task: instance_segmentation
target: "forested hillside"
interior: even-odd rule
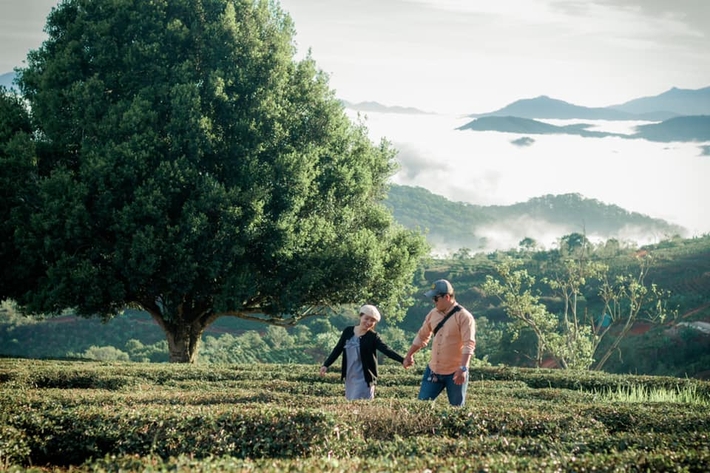
[[[603,241],[611,239],[626,242],[636,236],[647,238],[653,235],[657,241],[678,235],[683,236],[686,230],[680,226],[634,212],[627,211],[615,205],[609,205],[594,199],[588,199],[578,194],[548,195],[507,206],[482,206],[450,201],[423,188],[393,185],[390,189],[386,203],[399,223],[409,228],[426,232],[427,240],[440,253],[452,253],[462,248],[473,250],[484,250],[517,248],[519,242],[527,237],[534,239],[539,235],[555,233],[557,239],[569,233],[585,233],[588,238]],[[499,247],[501,241],[514,241],[514,245],[504,248]],[[496,235],[500,236],[500,241],[495,241]],[[547,243],[538,240],[539,245]]]

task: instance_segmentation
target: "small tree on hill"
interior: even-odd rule
[[[506,312],[512,319],[509,329],[512,333],[512,340],[517,339],[522,328],[529,328],[533,333],[536,340],[535,367],[541,367],[545,354],[552,349],[561,345],[559,341],[560,336],[557,332],[558,320],[557,316],[549,312],[534,289],[535,277],[531,275],[524,269],[517,269],[519,262],[506,258],[495,266],[500,279],[487,275],[486,280],[482,288],[486,293],[499,299]]]
[[[534,333],[537,341],[535,364],[539,367],[545,355],[552,356],[560,368],[583,370],[588,369],[601,370],[637,321],[643,320],[653,323],[662,322],[671,311],[667,308],[668,292],[660,289],[655,284],[647,285],[645,281],[650,266],[650,258],[641,261],[637,275],[630,274],[610,275],[609,267],[592,259],[581,245],[556,264],[557,273],[553,276],[542,278],[543,286],[549,288],[552,296],[557,297],[564,303],[560,314],[553,314],[540,300],[543,289],[535,290],[535,278],[525,269],[516,269],[522,262],[508,258],[495,266],[500,279],[488,275],[483,288],[488,294],[496,297],[501,301],[506,312],[513,320],[510,328],[515,338],[521,326],[527,327]],[[589,313],[589,306],[582,312],[579,306],[591,290],[601,302]],[[602,341],[608,338],[610,343],[602,346]]]
[[[591,281],[595,281],[607,274],[609,270],[608,266],[592,259],[591,254],[592,246],[584,235],[576,233],[561,237],[559,254],[560,260],[553,267],[553,276],[541,279],[563,303],[563,307],[559,323],[559,345],[552,350],[558,364],[564,368],[585,369],[589,368],[594,361],[594,355],[600,339],[594,329],[594,321],[589,321],[585,315],[580,312],[580,302],[585,301],[584,291]]]
[[[426,247],[423,237],[397,226],[383,204],[387,180],[395,170],[394,152],[385,141],[374,146],[362,124],[352,124],[311,57],[296,62],[291,19],[272,1],[218,0],[160,0],[140,3],[132,0],[65,0],[48,15],[46,43],[28,56],[27,67],[19,72],[19,87],[30,107],[33,139],[15,153],[33,168],[31,178],[25,181],[30,199],[16,200],[10,231],[2,236],[22,257],[12,261],[14,269],[29,268],[32,277],[1,296],[14,298],[26,312],[53,314],[70,307],[80,315],[112,318],[127,306],[145,309],[165,331],[172,362],[194,362],[203,330],[220,316],[233,316],[280,325],[292,324],[309,315],[322,314],[332,305],[373,301],[387,311],[402,310],[408,303],[412,274]]]
[[[599,293],[604,305],[602,322],[606,318],[608,323],[596,323],[592,320],[595,331],[598,335],[595,346],[597,352],[603,338],[608,337],[611,341],[603,352],[599,353],[593,369],[602,370],[609,359],[616,353],[621,342],[631,331],[638,320],[653,323],[663,323],[668,316],[677,317],[677,311],[668,307],[668,302],[671,292],[660,288],[655,284],[647,284],[646,279],[652,263],[652,257],[648,255],[640,259],[638,274],[622,274],[611,278],[608,274],[604,275]]]

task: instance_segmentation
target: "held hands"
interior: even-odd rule
[[[321,366],[319,372],[320,376],[325,376],[326,373],[328,368],[324,366]]]
[[[414,365],[415,362],[414,361],[413,355],[407,355],[404,359],[403,363],[402,364],[405,369],[407,369]]]

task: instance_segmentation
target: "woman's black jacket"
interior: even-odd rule
[[[368,386],[376,385],[378,362],[377,364],[376,349],[388,357],[401,363],[403,362],[404,358],[388,346],[375,331],[369,331],[360,337],[360,354],[364,376]],[[347,366],[346,353],[344,349],[346,341],[354,336],[354,325],[344,329],[338,342],[331,353],[322,365],[328,367],[342,354],[341,375],[341,379],[345,379]]]

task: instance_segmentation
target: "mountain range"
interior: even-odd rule
[[[544,95],[534,98],[520,99],[494,111],[468,114],[469,118],[476,118],[496,116],[500,117],[509,116],[532,119],[558,119],[567,120],[576,119],[622,121],[642,121],[657,122],[680,116],[710,115],[710,87],[698,89],[682,89],[674,87],[658,95],[637,98],[620,104],[603,107],[584,107]],[[354,103],[341,100],[345,107],[356,111],[386,113],[426,114],[430,113],[413,107],[387,106],[373,101]]]
[[[518,100],[500,109],[491,112],[468,115],[472,118],[495,116],[511,116],[534,119],[574,119],[607,120],[614,121],[618,120],[661,121],[680,116],[703,115],[710,115],[710,87],[699,89],[685,89],[673,88],[656,96],[638,98],[621,104],[598,108],[592,108],[580,106],[546,96],[540,96],[536,98]]]
[[[466,115],[474,119],[457,129],[464,131],[491,131],[529,135],[563,134],[594,138],[617,137],[628,139],[642,139],[658,142],[710,142],[710,87],[698,89],[680,89],[675,87],[655,96],[637,98],[621,104],[593,108],[580,106],[546,96],[518,100],[495,111]],[[591,123],[577,123],[565,125],[554,125],[540,120],[593,120],[647,122],[636,125],[632,134],[591,130],[595,125]],[[387,106],[374,102],[351,103],[342,101],[346,108],[363,112],[421,114],[429,113],[411,107]],[[524,135],[511,142],[518,146],[530,146],[535,140]],[[700,144],[701,154],[710,156],[710,144]]]
[[[460,127],[459,130],[492,131],[523,134],[571,134],[586,137],[605,137],[610,136],[633,139],[643,139],[659,142],[710,142],[710,87],[695,90],[673,88],[657,96],[638,98],[622,104],[600,108],[592,108],[579,106],[545,96],[529,99],[519,100],[493,112],[468,115],[475,119]],[[575,120],[641,121],[658,122],[636,125],[634,133],[630,134],[591,131],[592,124],[577,123],[572,125],[558,126],[538,121],[542,119]],[[518,145],[530,145],[531,139],[513,141]],[[702,146],[703,154],[710,154],[710,146]]]
[[[374,101],[369,101],[356,103],[352,103],[344,100],[340,100],[344,107],[353,110],[361,112],[393,113],[402,114],[429,114],[432,112],[427,112],[413,107],[391,106],[386,106]]]
[[[423,232],[436,254],[450,253],[461,248],[467,248],[474,251],[517,248],[524,238],[534,239],[542,247],[550,247],[562,237],[574,233],[584,234],[590,241],[605,242],[612,239],[622,242],[639,244],[654,243],[676,236],[685,236],[687,230],[680,226],[592,199],[585,198],[578,194],[547,195],[530,199],[526,202],[509,205],[482,206],[460,202],[453,202],[424,188],[398,185],[392,185],[384,203],[391,211],[396,221],[407,228]]]

